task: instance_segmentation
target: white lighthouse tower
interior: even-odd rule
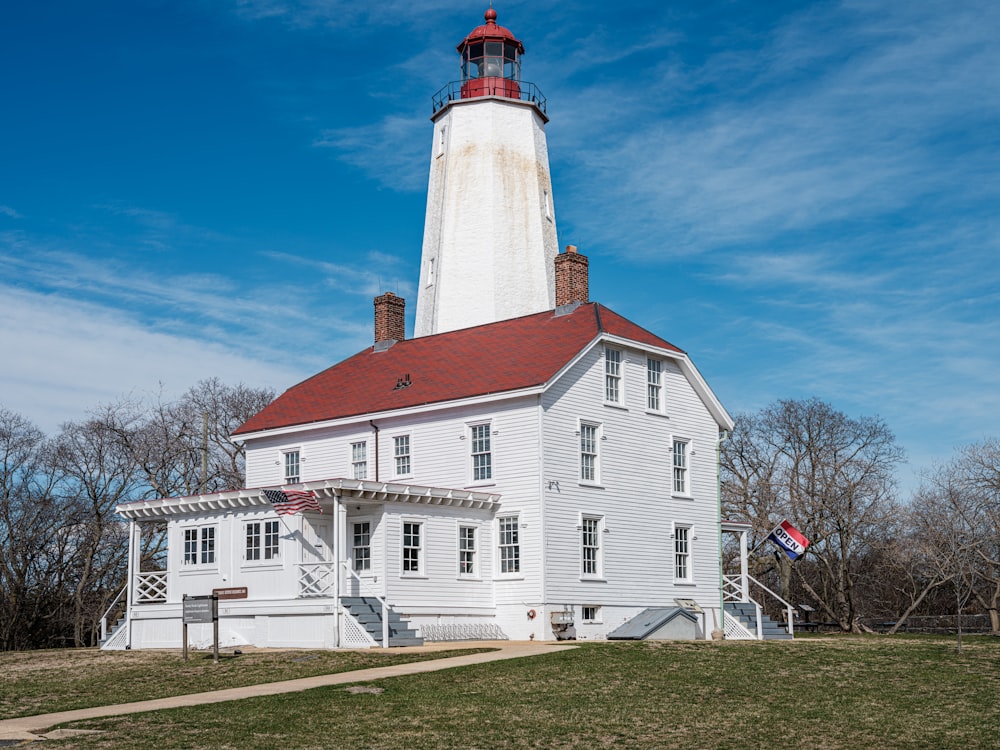
[[[429,335],[543,311],[554,308],[553,262],[558,249],[545,131],[545,100],[534,84],[520,80],[520,63],[525,47],[509,30],[496,24],[497,13],[491,8],[485,12],[485,24],[474,29],[457,47],[461,60],[462,80],[445,85],[434,98],[434,130],[415,327],[415,337]]]

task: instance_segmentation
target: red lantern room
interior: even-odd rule
[[[461,99],[483,96],[498,96],[517,99],[521,99],[520,78],[520,56],[524,54],[524,46],[508,29],[496,24],[497,13],[491,6],[485,13],[485,24],[477,27],[458,45],[457,50],[461,57],[462,80]]]

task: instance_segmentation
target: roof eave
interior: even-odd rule
[[[333,419],[321,420],[261,429],[256,431],[232,435],[236,439],[243,441],[265,437],[281,436],[306,430],[315,430],[341,426],[374,420],[401,417],[449,408],[459,408],[473,404],[486,403],[540,394],[547,386],[548,382],[517,389],[493,392],[459,399],[437,401],[396,409],[361,413]]]

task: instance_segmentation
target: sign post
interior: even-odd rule
[[[212,595],[198,596],[192,596],[184,595],[182,603],[183,607],[182,619],[183,625],[183,660],[188,661],[188,625],[192,623],[197,624],[213,623],[213,662],[218,664],[219,658],[218,646],[219,642],[218,619],[218,595],[213,593]]]

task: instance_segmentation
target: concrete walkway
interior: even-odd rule
[[[66,736],[62,729],[45,735],[45,730],[61,723],[172,708],[207,704],[300,691],[320,687],[378,680],[397,676],[424,673],[468,665],[547,654],[574,648],[575,646],[538,642],[489,641],[485,642],[459,642],[390,650],[411,653],[473,648],[495,648],[495,651],[429,660],[291,680],[107,706],[66,711],[0,721],[0,743],[7,745],[19,740],[36,740]]]

